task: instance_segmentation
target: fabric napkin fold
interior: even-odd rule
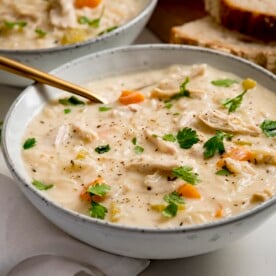
[[[38,255],[54,255],[63,256],[74,260],[78,262],[90,264],[99,268],[105,275],[118,276],[131,276],[136,275],[143,270],[149,265],[149,261],[124,257],[111,254],[89,246],[71,237],[56,227],[39,213],[25,198],[13,180],[6,176],[0,174],[0,246],[1,250],[0,261],[0,275],[6,275],[14,266],[30,257]],[[43,261],[40,269],[38,264],[34,265],[31,261],[29,268],[27,262],[24,267],[24,270],[28,271],[26,275],[31,276],[37,275],[38,270],[40,276],[52,275],[65,276],[76,275],[78,264],[71,263],[67,260],[63,261],[52,258]],[[55,274],[49,273],[54,266]],[[90,275],[85,269],[86,275]]]

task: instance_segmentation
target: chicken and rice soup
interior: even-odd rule
[[[257,80],[243,79],[230,73],[223,72],[204,64],[191,66],[175,65],[162,69],[128,74],[96,80],[86,85],[93,91],[107,99],[109,103],[105,105],[90,103],[76,97],[68,95],[47,104],[39,115],[34,118],[29,125],[22,143],[22,154],[33,185],[48,197],[61,206],[92,217],[127,226],[168,228],[207,223],[238,214],[255,206],[273,197],[276,193],[276,95],[258,84]]]
[[[53,47],[81,42],[112,31],[133,18],[139,14],[146,4],[145,0],[22,0],[18,1],[12,0],[0,0],[0,49],[33,49]]]

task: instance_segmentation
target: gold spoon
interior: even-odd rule
[[[89,90],[56,77],[47,73],[21,63],[11,59],[1,56],[0,57],[0,69],[13,73],[20,76],[34,80],[40,83],[46,84],[78,95],[95,102],[104,103],[106,102],[97,95],[93,93]]]

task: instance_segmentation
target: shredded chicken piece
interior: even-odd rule
[[[64,124],[60,126],[57,131],[57,136],[56,134],[54,145],[57,147],[61,144],[67,139],[69,135],[70,127],[68,124]]]
[[[158,171],[165,172],[169,172],[173,169],[182,165],[176,160],[171,160],[165,159],[167,160],[161,159],[154,159],[150,157],[148,157],[144,156],[139,158],[126,162],[126,168],[133,169],[137,170],[141,172],[146,173]]]
[[[194,65],[190,71],[183,71],[173,74],[168,78],[164,79],[159,83],[157,87],[153,89],[151,93],[151,97],[156,98],[167,99],[178,93],[181,84],[188,76],[191,80],[192,79],[196,77],[204,75],[206,71],[206,67],[205,63],[200,65]],[[198,96],[198,91],[195,91]],[[189,92],[191,91],[187,88]]]
[[[48,1],[43,1],[46,3],[38,2],[40,3],[35,3],[35,1],[31,0],[22,0],[18,1],[10,1],[9,6],[10,8],[13,12],[17,19],[19,17],[24,18],[28,18],[34,21],[39,21],[40,17],[40,13],[37,12],[38,7],[40,11],[45,11],[46,14],[47,10],[48,6],[49,8],[49,3],[46,2]]]
[[[82,139],[86,141],[90,142],[99,138],[97,133],[96,132],[86,128],[83,126],[79,124],[72,124],[72,128],[75,133]]]
[[[76,26],[77,21],[77,17],[75,11],[74,5],[74,1],[72,0],[53,0],[52,3],[52,7],[53,7],[50,12],[50,20],[53,25],[57,27],[66,28],[72,28]]]
[[[190,75],[191,78],[199,77],[197,76],[202,76],[206,73],[207,67],[207,65],[205,64],[201,64],[197,65],[193,65],[191,68]]]
[[[205,124],[213,129],[226,131],[241,134],[249,134],[255,136],[257,136],[260,132],[260,131],[255,125],[251,124],[246,124],[242,119],[237,116],[230,114],[228,115],[220,111],[216,110],[212,110],[208,111],[198,115],[198,118]]]
[[[229,171],[235,174],[240,174],[245,173],[253,175],[257,173],[256,172],[252,166],[246,161],[238,161],[231,158],[225,158],[224,160],[225,166]]]
[[[145,130],[144,133],[146,137],[147,140],[155,146],[156,146],[159,151],[163,153],[171,154],[172,155],[176,153],[177,151],[177,150],[174,144],[170,142],[164,140],[158,136],[154,135],[154,133],[148,130]]]
[[[263,164],[276,165],[276,152],[272,150],[264,149],[254,149],[253,151],[254,155],[254,159],[257,164]]]

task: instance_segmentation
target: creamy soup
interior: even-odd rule
[[[46,48],[76,43],[113,31],[119,26],[125,23],[136,16],[145,6],[146,0],[22,0],[18,1],[12,0],[0,0],[0,49],[29,49]]]
[[[25,164],[35,187],[43,191],[46,196],[61,206],[89,216],[119,224],[143,227],[155,227],[166,228],[205,223],[236,215],[267,200],[276,194],[276,95],[261,86],[252,79],[243,80],[232,74],[215,69],[204,64],[191,66],[175,65],[164,69],[122,75],[93,81],[86,86],[109,101],[106,105],[89,103],[77,98],[66,95],[58,100],[47,104],[39,115],[32,120],[25,134],[22,152]]]

